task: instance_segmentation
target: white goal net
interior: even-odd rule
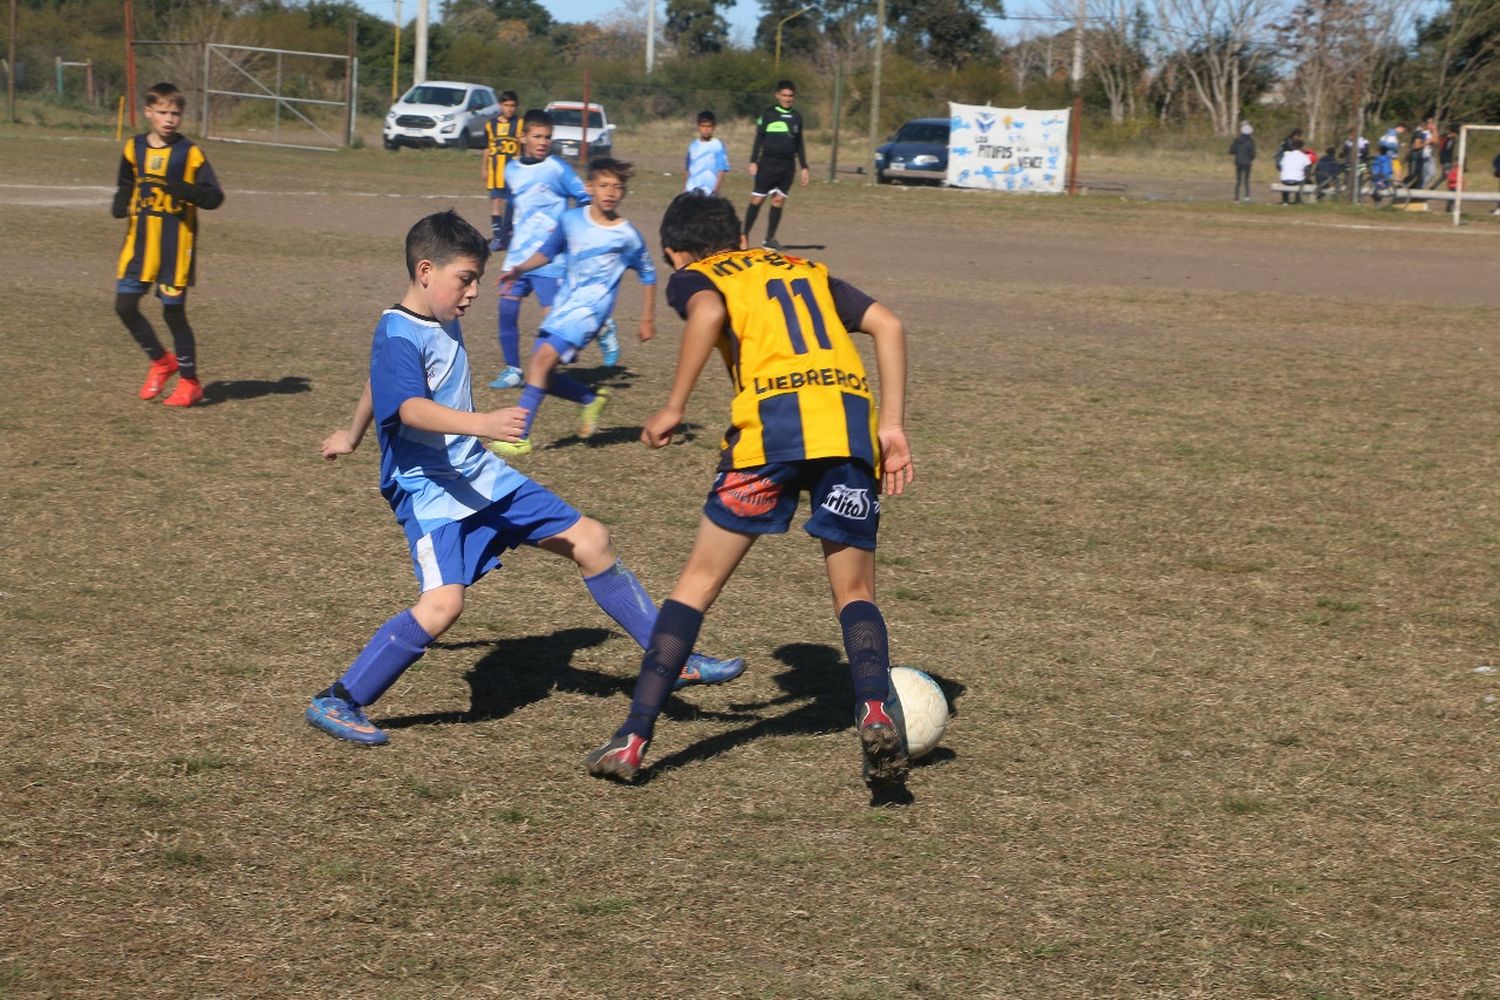
[[[1500,207],[1500,177],[1495,176],[1500,165],[1500,125],[1466,125],[1461,125],[1456,162],[1458,179],[1453,201],[1452,217],[1454,225],[1460,225],[1466,193],[1473,203],[1493,209]],[[1471,196],[1481,191],[1486,192],[1481,200]]]

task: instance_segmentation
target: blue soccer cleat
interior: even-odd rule
[[[614,367],[619,361],[621,347],[618,334],[617,324],[614,318],[610,317],[598,331],[598,338],[604,364],[609,367]]]
[[[743,657],[717,659],[701,653],[693,652],[689,657],[674,685],[674,690],[693,685],[712,685],[726,683],[735,679],[743,673],[746,663]]]
[[[515,366],[506,366],[488,386],[494,389],[512,389],[521,387],[525,381],[522,370]]]
[[[371,723],[357,706],[341,697],[330,695],[314,697],[304,713],[309,724],[339,739],[366,745],[382,745],[388,742],[387,734]]]

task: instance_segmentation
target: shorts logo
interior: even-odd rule
[[[868,489],[864,488],[853,488],[842,484],[833,486],[821,507],[841,517],[863,521],[869,517],[872,507]],[[878,501],[873,508],[878,512]]]
[[[769,512],[774,508],[781,494],[781,486],[770,479],[737,471],[726,472],[716,489],[717,496],[727,509],[742,517],[756,517]]]

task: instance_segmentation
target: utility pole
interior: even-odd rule
[[[883,45],[886,28],[886,0],[877,0],[872,79],[871,107],[869,127],[869,135],[870,143],[869,160],[873,163],[874,152],[879,142],[880,128],[880,101]]]
[[[1086,0],[1077,0],[1076,18],[1072,43],[1072,63],[1070,75],[1070,79],[1073,92],[1077,94],[1081,92],[1084,73],[1084,33],[1087,15],[1086,8]]]
[[[419,84],[425,82],[427,75],[428,21],[429,0],[418,0],[418,10],[415,29],[416,33],[414,57],[413,84]]]
[[[18,0],[11,0],[10,10],[7,72],[8,112],[9,121],[16,122],[15,103],[15,86],[17,47],[18,17]]]
[[[645,70],[648,75],[653,71],[655,58],[656,10],[656,0],[646,0],[647,11],[646,30]]]
[[[395,26],[393,60],[391,80],[391,102],[395,103],[398,95],[399,77],[400,44],[402,27],[401,12],[401,0],[395,0]]]

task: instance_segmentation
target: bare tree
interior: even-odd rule
[[[1175,52],[1187,56],[1180,62],[1194,93],[1208,115],[1215,134],[1227,135],[1236,127],[1246,78],[1270,55],[1264,44],[1272,0],[1160,0],[1158,7],[1159,30]]]
[[[1136,113],[1136,101],[1149,67],[1147,48],[1149,17],[1140,0],[1085,0],[1085,27],[1083,36],[1086,73],[1098,81],[1109,102],[1112,122],[1119,124]],[[1050,7],[1053,15],[1062,22],[1076,17],[1078,7],[1070,0],[1052,0]]]
[[[1307,134],[1311,140],[1332,139],[1338,130],[1332,123],[1341,117],[1346,121],[1368,102],[1368,94],[1388,89],[1389,67],[1411,25],[1412,0],[1300,0],[1274,28],[1279,57],[1287,62],[1284,68],[1289,97],[1304,108]]]

